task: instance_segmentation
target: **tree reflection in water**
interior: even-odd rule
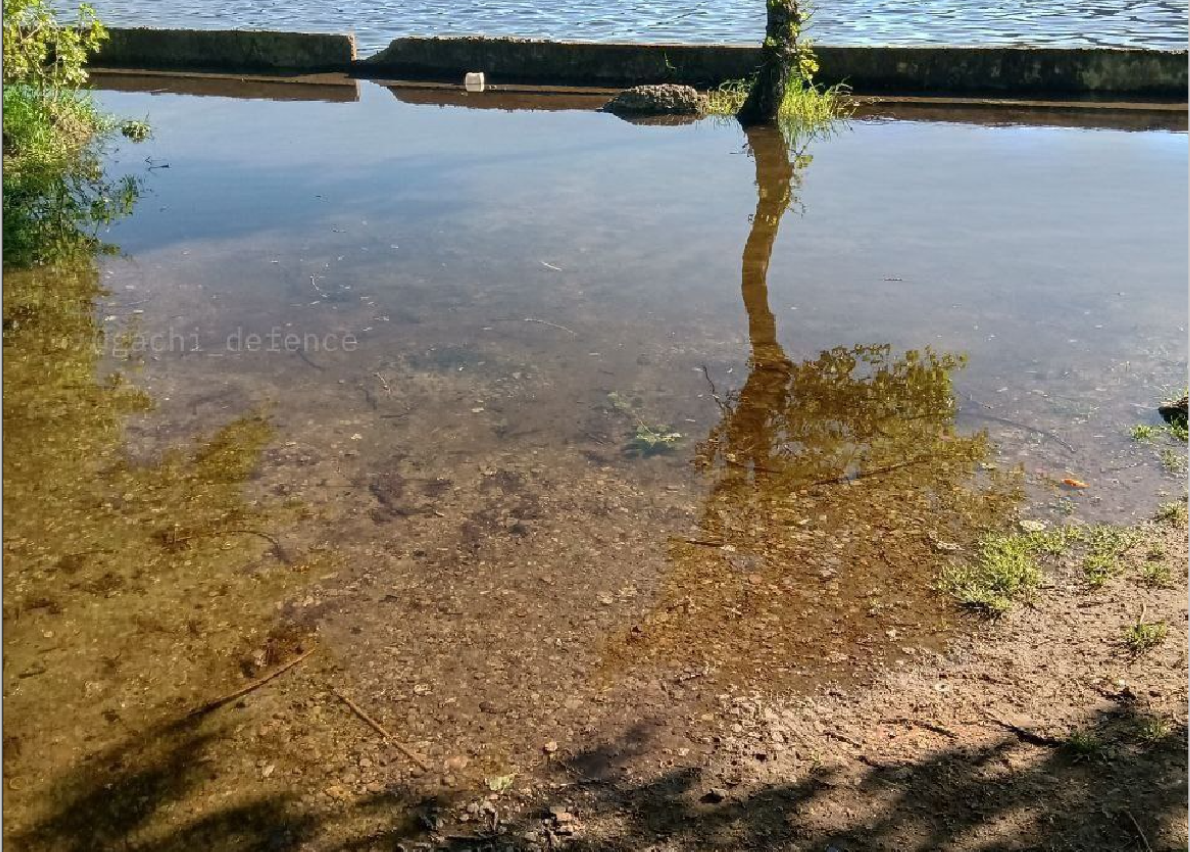
[[[802,149],[791,158],[787,139],[773,128],[753,128],[746,132],[756,168],[757,204],[742,261],[742,290],[751,348],[747,378],[740,389],[717,399],[722,417],[696,452],[696,462],[711,478],[696,536],[671,544],[672,571],[664,582],[658,605],[615,646],[629,657],[707,668],[748,679],[817,677],[872,660],[888,647],[931,645],[945,632],[947,606],[930,587],[941,561],[969,544],[1021,497],[1017,472],[999,473],[986,464],[991,448],[986,433],[957,434],[952,374],[966,359],[926,349],[895,353],[888,343],[833,348],[796,364],[781,347],[767,292],[768,268],[782,217],[795,200],[800,176],[811,160]]]

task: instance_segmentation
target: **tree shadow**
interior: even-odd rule
[[[48,816],[27,831],[8,837],[14,848],[34,850],[251,850],[330,849],[352,852],[375,849],[510,850],[567,848],[576,850],[703,849],[833,849],[843,852],[866,850],[1168,849],[1185,847],[1186,730],[1179,727],[1142,742],[1134,735],[1147,718],[1134,706],[1122,705],[1095,715],[1087,724],[1104,741],[1104,752],[1084,756],[1058,743],[1035,745],[1002,731],[978,745],[947,747],[911,761],[883,761],[879,756],[857,752],[841,772],[839,765],[813,765],[791,782],[712,787],[721,777],[702,766],[677,767],[640,780],[640,757],[651,753],[650,729],[644,724],[553,764],[553,795],[524,802],[512,817],[479,827],[454,821],[462,791],[431,796],[398,786],[384,796],[366,797],[333,818],[304,811],[294,796],[264,796],[221,807],[213,797],[204,811],[189,800],[200,783],[210,782],[216,770],[202,759],[217,736],[187,724],[166,725],[86,762],[58,787]],[[198,814],[169,828],[168,817],[179,809]],[[557,820],[558,802],[577,818]],[[374,827],[360,830],[362,816]]]
[[[196,719],[155,726],[128,741],[82,759],[70,773],[56,782],[46,797],[46,815],[26,830],[7,836],[14,848],[74,852],[90,852],[101,849],[134,849],[150,852],[191,849],[281,850],[299,848],[313,833],[317,821],[296,811],[294,797],[260,796],[241,799],[235,805],[210,809],[177,826],[167,827],[160,819],[165,815],[202,809],[195,797],[202,785],[218,785],[219,768],[209,760],[208,752],[223,734]]]

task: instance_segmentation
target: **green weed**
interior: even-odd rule
[[[1151,744],[1159,742],[1165,739],[1170,735],[1172,728],[1167,720],[1158,716],[1152,716],[1138,719],[1134,731],[1135,738],[1140,741]]]
[[[940,590],[951,595],[964,606],[994,614],[1006,612],[1017,602],[1030,597],[1041,581],[1042,576],[1034,557],[1038,550],[1035,532],[1024,535],[1010,535],[990,534],[981,539],[976,561],[951,566],[943,571],[938,584]]]
[[[1165,622],[1146,622],[1139,620],[1124,631],[1123,642],[1132,655],[1139,656],[1159,646],[1164,640],[1169,629]]]
[[[1167,502],[1161,505],[1156,514],[1157,520],[1177,526],[1186,526],[1188,516],[1187,501],[1184,499]]]
[[[1130,430],[1130,434],[1134,441],[1148,441],[1153,439],[1161,431],[1159,427],[1147,424],[1137,424]]]
[[[1150,562],[1142,566],[1140,573],[1142,579],[1146,584],[1157,587],[1165,587],[1169,585],[1172,579],[1172,573],[1168,565],[1160,562]]]
[[[1094,732],[1075,730],[1064,740],[1064,746],[1076,760],[1086,759],[1096,756],[1101,751],[1103,744],[1099,737]]]

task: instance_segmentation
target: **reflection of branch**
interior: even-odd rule
[[[927,454],[902,462],[874,470],[859,473],[853,477],[842,475],[817,481],[809,484],[802,490],[824,485],[848,483],[893,472],[908,467],[928,462],[934,458],[933,454]]]
[[[726,405],[718,394],[714,383],[710,376],[708,369],[705,364],[700,366],[702,372],[710,389],[711,395],[721,412],[725,414],[729,412]]]

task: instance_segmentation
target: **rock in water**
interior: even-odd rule
[[[616,113],[651,114],[698,114],[705,111],[705,97],[691,86],[671,84],[638,86],[624,91],[618,94],[602,108],[606,111]]]
[[[1181,399],[1167,402],[1159,407],[1159,412],[1165,421],[1169,423],[1178,423],[1184,425],[1187,423],[1188,411],[1188,403],[1190,403],[1190,395],[1184,395]]]

